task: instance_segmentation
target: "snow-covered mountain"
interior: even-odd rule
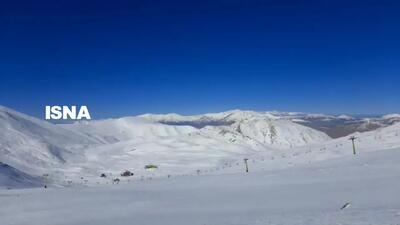
[[[355,116],[343,115],[331,115],[310,113],[292,112],[266,111],[264,112],[234,110],[221,113],[213,113],[194,116],[184,116],[177,114],[166,114],[162,115],[152,114],[146,114],[141,116],[141,117],[167,124],[180,125],[188,125],[200,128],[209,125],[228,125],[245,118],[263,117],[265,119],[270,119],[275,120],[279,119],[284,120],[288,120],[323,132],[333,138],[343,137],[356,132],[360,132],[371,131],[382,127],[386,127],[394,124],[400,122],[400,114],[390,114],[381,116],[359,115]]]
[[[311,158],[325,159],[337,155],[335,148],[343,152],[348,148],[349,142],[346,137],[333,140],[321,131],[299,124],[308,122],[313,118],[320,120],[340,119],[348,121],[353,119],[347,116],[327,118],[323,115],[308,115],[296,113],[260,112],[235,110],[226,112],[189,116],[174,114],[157,115],[151,114],[113,119],[86,121],[69,124],[53,124],[15,111],[5,107],[0,107],[0,162],[7,166],[7,174],[16,174],[21,173],[32,176],[32,180],[41,180],[42,174],[48,174],[47,179],[57,185],[84,183],[99,184],[109,183],[110,179],[99,178],[100,173],[105,173],[109,177],[118,177],[125,169],[135,173],[135,177],[150,177],[192,173],[196,171],[211,170],[254,155],[266,156],[306,151],[310,148],[321,149],[332,145],[332,152],[323,156],[315,153]],[[370,142],[363,142],[374,148],[398,143],[397,135],[399,129],[398,124],[360,135],[359,143],[368,136]],[[389,115],[381,120],[396,121],[397,115]],[[145,165],[156,165],[158,169],[150,171],[145,169]],[[311,160],[309,156],[297,159],[305,162]],[[17,179],[16,182],[25,182]]]
[[[148,115],[93,121],[87,121],[70,124],[54,124],[26,115],[5,107],[0,107],[0,128],[2,132],[0,139],[0,161],[16,169],[37,177],[46,174],[52,174],[52,179],[57,180],[78,177],[82,175],[95,176],[102,172],[117,174],[126,169],[133,170],[145,174],[144,166],[148,164],[155,164],[162,167],[160,174],[167,174],[208,167],[230,160],[259,151],[264,151],[294,147],[329,140],[328,136],[321,132],[286,120],[280,119],[265,113],[259,113],[248,111],[235,111],[197,116],[187,117],[174,114],[166,115]]]
[[[42,174],[47,168],[56,167],[69,161],[82,160],[82,155],[81,149],[99,142],[78,132],[71,131],[57,125],[41,120],[32,117],[18,112],[8,108],[0,106],[0,128],[1,132],[0,141],[0,161],[25,172],[37,175]]]
[[[139,117],[169,125],[188,126],[199,128],[199,134],[208,135],[209,132],[215,137],[221,136],[233,142],[237,141],[238,139],[253,142],[254,146],[259,146],[277,148],[287,148],[325,141],[329,139],[327,135],[323,133],[292,122],[284,118],[279,117],[267,112],[259,112],[234,110],[221,113],[208,114],[193,116],[183,116],[175,114],[160,115],[146,114]]]
[[[364,116],[360,115],[356,116],[342,115],[309,114],[305,113],[289,112],[274,112],[269,112],[274,116],[286,119],[318,130],[322,131],[328,135],[333,138],[343,137],[356,132],[363,132],[375,130],[382,127],[386,127],[394,124],[400,122],[400,114],[391,114],[380,116],[370,116],[368,115]]]
[[[75,132],[82,132],[89,136],[106,144],[89,148],[85,152],[87,160],[83,166],[77,166],[88,168],[84,171],[96,176],[100,171],[113,174],[117,173],[125,169],[134,171],[139,175],[150,175],[144,168],[146,164],[155,164],[161,168],[155,175],[162,176],[209,168],[259,152],[266,151],[271,151],[322,142],[330,139],[326,134],[301,125],[265,114],[248,111],[230,111],[225,113],[208,114],[197,116],[182,116],[177,114],[157,115],[148,114],[135,117],[94,121],[89,121],[59,126]]]
[[[281,151],[257,152],[249,157],[250,173],[245,173],[243,159],[204,170],[197,176],[174,176],[168,179],[138,180],[124,182],[119,185],[109,185],[99,188],[75,188],[40,190],[29,189],[0,191],[2,202],[0,206],[0,216],[6,224],[22,224],[27,221],[36,224],[48,223],[57,224],[82,224],[87,222],[90,217],[90,224],[175,224],[307,224],[311,225],[330,224],[353,224],[357,225],[370,224],[392,225],[397,223],[399,219],[400,202],[398,197],[400,188],[398,157],[400,157],[400,123],[370,132],[356,134],[358,155],[352,155],[351,142],[345,137],[321,143]]]

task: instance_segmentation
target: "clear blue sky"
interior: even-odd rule
[[[45,105],[87,105],[94,118],[115,117],[149,112],[156,113],[175,112],[185,114],[212,112],[235,109],[297,111],[331,113],[386,113],[400,112],[400,4],[395,1],[287,1],[283,0],[263,1],[201,1],[29,1],[3,2],[0,8],[0,104],[43,118]]]

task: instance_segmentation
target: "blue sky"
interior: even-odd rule
[[[43,118],[45,105],[87,105],[94,118],[116,117],[150,112],[157,113],[175,112],[185,114],[212,112],[235,109],[295,111],[330,113],[369,114],[400,112],[400,15],[400,4],[395,1],[275,1],[63,1],[28,1],[3,4],[0,10],[0,104]]]

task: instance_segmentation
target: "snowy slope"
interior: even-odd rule
[[[0,162],[0,185],[1,183],[0,188],[20,188],[35,187],[40,186],[42,182],[41,181],[39,177],[34,177],[18,170],[8,165],[4,164]]]
[[[15,111],[5,107],[0,107],[0,128],[1,132],[0,141],[0,161],[26,173],[36,175],[40,175],[44,173],[49,169],[57,168],[69,161],[79,161],[83,160],[82,148],[97,144],[96,140],[93,140],[77,132],[71,131],[45,121],[40,120]]]
[[[162,138],[172,138],[177,136],[195,131],[195,128],[188,126],[169,126],[155,122],[136,117],[123,117],[125,118],[114,119],[98,120],[78,122],[73,124],[60,124],[59,126],[72,131],[83,133],[105,144],[109,143],[113,143],[130,140],[154,140]]]
[[[213,138],[207,138],[203,136],[189,135],[184,135],[173,138],[165,138],[150,141],[134,140],[125,141],[93,148],[87,150],[86,155],[88,161],[81,165],[76,166],[88,168],[84,171],[98,182],[104,183],[109,181],[102,179],[96,179],[100,173],[112,174],[113,177],[118,176],[123,170],[130,170],[136,174],[132,179],[138,179],[143,176],[147,178],[150,177],[165,177],[168,175],[178,175],[190,173],[194,173],[197,169],[206,169],[218,166],[228,161],[232,161],[255,153],[256,151],[246,145],[234,144]],[[146,171],[144,167],[149,164],[158,166],[157,171]]]
[[[318,162],[337,158],[346,157],[354,158],[370,152],[391,149],[400,149],[400,124],[396,124],[391,126],[368,132],[358,133],[344,137],[327,141],[322,143],[318,143],[286,150],[284,151],[277,151],[259,152],[249,157],[249,163],[252,170],[269,170],[269,171],[295,167],[312,164]],[[224,169],[223,173],[234,173],[243,170],[243,165],[241,168],[233,167]],[[352,142],[349,140],[350,136],[355,136],[356,156],[353,155]],[[233,162],[232,164],[239,163],[241,164],[243,160],[239,159],[237,162]]]
[[[221,225],[235,225],[239,224],[252,225],[283,225],[363,225],[367,224],[396,225],[400,219],[400,181],[399,177],[400,171],[398,160],[400,156],[400,149],[376,150],[355,158],[349,156],[301,167],[270,172],[264,171],[206,176],[174,177],[167,179],[150,180],[128,184],[111,185],[99,188],[35,189],[0,191],[0,224],[14,225],[25,224],[76,225],[130,224],[153,225],[161,224],[170,225]],[[345,204],[350,205],[341,211]]]

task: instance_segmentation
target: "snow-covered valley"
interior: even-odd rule
[[[54,124],[28,116],[5,107],[0,107],[0,190],[0,225],[18,224],[197,224],[368,224],[397,225],[400,221],[400,168],[400,123],[391,123],[374,130],[333,139],[321,131],[294,122],[298,115],[273,112],[232,111],[194,116],[183,116],[175,114],[159,115],[147,114],[139,116],[114,119],[86,121],[70,124]],[[356,155],[353,155],[351,136],[355,136]],[[133,176],[120,176],[126,170],[132,172]],[[249,172],[245,172],[245,157],[247,160]],[[50,188],[44,189],[43,184]]]

